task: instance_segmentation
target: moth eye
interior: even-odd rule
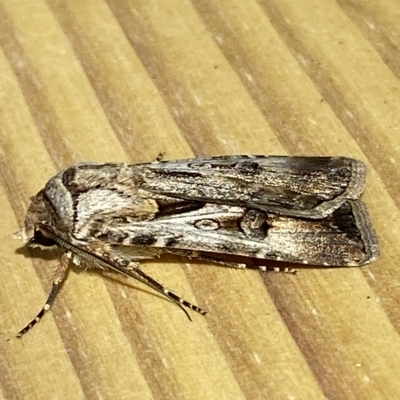
[[[35,230],[34,233],[34,242],[43,246],[48,247],[55,246],[56,244],[56,242],[49,238],[48,238],[45,236],[43,234],[40,230]]]

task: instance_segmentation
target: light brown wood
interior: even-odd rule
[[[400,3],[392,0],[386,2],[262,0],[170,0],[28,1],[0,0],[0,154],[1,264],[0,397],[7,399],[390,399],[400,398],[400,250],[400,167]],[[71,271],[50,313],[21,340],[11,339],[43,305],[57,260],[44,253],[24,251],[11,234],[21,228],[29,199],[58,171],[83,160],[144,162],[154,160],[160,151],[166,151],[165,159],[238,154],[342,155],[362,159],[368,166],[367,188],[364,197],[380,240],[381,255],[377,262],[362,268],[309,268],[294,276],[232,270],[212,265],[168,259],[142,266],[147,273],[210,313],[205,317],[193,313],[190,323],[179,309],[135,282],[88,272]]]

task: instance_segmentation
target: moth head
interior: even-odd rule
[[[23,240],[28,246],[33,247],[47,248],[55,246],[57,242],[46,236],[46,232],[40,227],[47,226],[54,226],[55,219],[51,208],[44,199],[44,189],[37,194],[37,195],[30,198],[31,201],[27,212],[24,224],[25,225],[23,229],[15,234],[14,237]]]

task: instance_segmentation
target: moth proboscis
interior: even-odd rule
[[[360,160],[342,157],[228,156],[156,162],[143,164],[101,163],[79,163],[55,175],[36,196],[32,197],[25,220],[25,228],[18,234],[29,246],[56,247],[63,251],[47,301],[35,318],[16,335],[21,338],[50,309],[70,263],[91,265],[100,269],[114,271],[139,280],[181,307],[185,306],[202,314],[204,310],[184,300],[144,273],[139,267],[140,262],[153,259],[166,253],[213,262],[235,268],[257,268],[264,271],[277,269],[267,265],[259,266],[255,260],[275,260],[293,263],[329,266],[361,266],[376,259],[379,253],[377,240],[364,205],[359,199],[365,187],[365,166]],[[239,257],[241,262],[223,260],[224,255]],[[286,266],[278,269],[287,272],[294,271]]]

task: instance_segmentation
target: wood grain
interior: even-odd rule
[[[400,365],[400,209],[400,4],[392,0],[361,2],[351,0],[294,2],[290,0],[172,0],[26,1],[0,0],[0,207],[2,211],[0,290],[0,398],[10,399],[400,399]],[[24,250],[11,234],[22,226],[28,201],[54,173],[82,160],[143,162],[154,160],[160,151],[166,151],[165,159],[236,154],[342,155],[362,159],[368,166],[367,188],[364,197],[381,244],[381,255],[377,262],[362,268],[306,268],[296,276],[240,271],[177,259],[167,259],[142,266],[147,273],[210,312],[206,317],[193,315],[191,324],[175,306],[133,281],[72,270],[51,312],[23,340],[8,340],[39,310],[46,296],[57,260],[49,254]]]

